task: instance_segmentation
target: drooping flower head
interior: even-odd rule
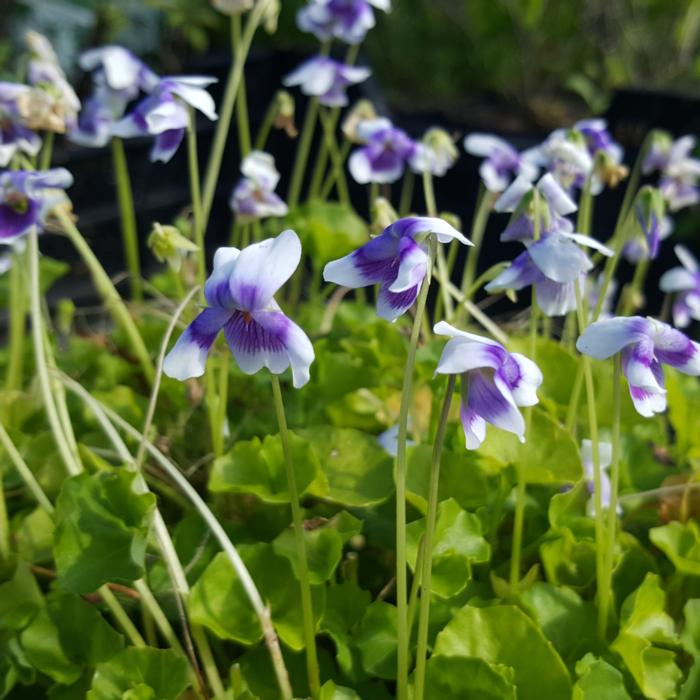
[[[153,93],[138,103],[134,110],[114,125],[111,134],[123,138],[129,138],[143,136],[156,136],[150,156],[151,161],[168,162],[178,149],[189,123],[188,105],[201,112],[212,121],[217,119],[214,100],[205,88],[217,81],[215,78],[199,76],[173,76],[162,79]]]
[[[439,177],[443,177],[458,159],[458,151],[453,138],[447,131],[438,127],[433,127],[425,132],[422,140],[416,144],[416,149],[411,159],[411,167],[416,171],[421,173],[426,172]]]
[[[643,416],[648,417],[664,411],[667,404],[662,364],[667,364],[686,374],[695,376],[700,374],[700,346],[686,337],[683,333],[664,323],[651,318],[636,317],[618,317],[596,321],[587,328],[577,341],[577,350],[597,359],[605,359],[621,352],[622,369],[627,379],[631,398],[638,413]]]
[[[589,153],[594,160],[594,183],[592,183],[592,190],[599,191],[604,184],[610,187],[615,187],[629,174],[629,170],[623,163],[624,151],[621,145],[615,141],[608,129],[606,120],[598,118],[594,119],[581,120],[574,125],[574,129],[582,134],[585,140]]]
[[[525,421],[518,408],[538,404],[537,390],[543,379],[541,372],[535,363],[519,353],[509,353],[502,345],[488,338],[461,331],[444,321],[435,325],[433,332],[450,338],[444,348],[436,370],[438,374],[461,374],[461,407],[460,414],[468,449],[477,449],[485,439],[487,423],[516,435],[521,442],[525,442]]]
[[[288,87],[299,86],[304,95],[315,96],[321,104],[331,107],[341,107],[348,105],[348,98],[346,92],[348,86],[362,82],[370,76],[371,72],[369,68],[347,65],[325,56],[316,56],[306,61],[283,79],[283,84]]]
[[[288,211],[287,205],[274,191],[279,181],[279,174],[275,167],[274,157],[269,154],[261,151],[252,151],[244,160],[241,166],[243,177],[235,187],[230,200],[231,209],[238,215],[238,220],[244,222],[274,216],[285,216]]]
[[[41,138],[34,132],[24,125],[18,108],[17,99],[20,93],[27,90],[26,86],[14,83],[0,82],[0,167],[6,167],[17,153],[23,153],[32,157],[38,153],[41,146]]]
[[[673,228],[673,221],[665,214],[666,206],[664,198],[660,190],[645,184],[639,191],[631,208],[624,225],[623,234],[625,241],[622,252],[624,256],[630,263],[635,264],[641,260],[655,259],[658,255],[661,242],[671,235]]]
[[[330,262],[324,268],[324,281],[352,288],[380,285],[376,311],[380,317],[393,322],[414,304],[428,270],[429,260],[429,237],[433,234],[441,244],[456,240],[466,245],[472,245],[462,234],[442,219],[427,217],[407,217],[392,223],[378,236],[343,258]]]
[[[396,182],[403,174],[406,167],[414,157],[417,149],[416,143],[402,130],[393,126],[391,122],[386,117],[359,122],[356,131],[356,136],[366,144],[352,153],[349,160],[349,171],[358,184],[378,183],[380,184]]]
[[[533,181],[537,175],[538,168],[531,162],[523,158],[513,146],[502,138],[491,134],[479,133],[473,133],[466,136],[464,140],[464,148],[471,155],[484,158],[479,170],[481,178],[486,188],[491,192],[503,192],[515,178],[520,176],[527,181]]]
[[[116,45],[109,45],[88,50],[81,54],[79,61],[80,67],[87,72],[93,73],[93,78],[97,85],[103,85],[115,94],[119,95],[127,102],[137,97],[140,92],[150,93],[159,86],[159,78],[148,66],[129,50],[124,47]]]
[[[180,232],[176,226],[165,225],[155,222],[148,239],[147,244],[158,261],[167,263],[170,269],[176,272],[180,271],[183,259],[187,254],[198,250],[198,246]]]
[[[696,140],[694,136],[687,135],[673,141],[667,132],[653,132],[651,142],[641,169],[646,175],[658,169],[661,174],[659,187],[668,204],[670,211],[674,212],[700,202],[700,159],[691,157],[696,145]]]
[[[610,506],[612,489],[608,469],[612,462],[612,444],[604,441],[598,441],[598,455],[600,470],[600,478],[601,488],[600,495],[602,508],[607,511]],[[595,517],[596,511],[595,482],[595,470],[592,444],[591,440],[583,439],[581,445],[581,455],[587,488],[591,496],[587,504],[587,514],[591,517]],[[622,508],[618,502],[617,509],[618,514],[622,514]]]
[[[73,179],[69,172],[61,167],[50,170],[37,172],[22,170],[0,172],[0,243],[11,243],[20,237],[28,233],[34,228],[42,231],[47,216],[51,209],[65,198],[64,190],[72,184]]]
[[[565,190],[569,191],[573,188],[582,189],[593,168],[593,159],[589,151],[587,139],[581,132],[575,129],[559,129],[552,132],[541,145],[522,154],[527,161],[548,171]],[[602,183],[593,177],[591,190],[593,194],[598,194],[602,189]]]
[[[700,266],[695,258],[688,249],[681,245],[675,245],[674,250],[682,266],[673,268],[662,275],[659,284],[661,290],[667,293],[677,293],[672,309],[674,324],[681,328],[687,327],[691,320],[700,320]]]
[[[297,12],[297,25],[303,31],[311,33],[322,42],[326,42],[335,39],[351,44],[357,44],[363,41],[368,31],[375,26],[373,7],[388,12],[391,8],[391,0],[308,0],[310,1]]]
[[[205,286],[205,295],[208,305],[185,330],[165,359],[163,370],[166,375],[181,380],[201,376],[204,372],[208,353],[221,329],[240,369],[247,374],[254,374],[266,366],[273,374],[280,374],[291,366],[294,387],[299,388],[308,382],[310,366],[314,359],[313,346],[303,330],[283,313],[273,296],[291,276],[298,265],[301,255],[301,244],[294,230],[286,230],[276,237],[264,240],[240,250],[233,248],[219,248],[215,254],[213,271]]]

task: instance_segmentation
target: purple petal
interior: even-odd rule
[[[650,322],[642,317],[636,316],[627,318],[619,317],[597,321],[591,324],[577,340],[576,347],[582,353],[598,359],[607,359],[627,346],[642,340],[649,335]]]
[[[325,266],[323,275],[325,281],[352,288],[364,287],[384,281],[393,281],[395,277],[399,242],[396,237],[385,232],[370,241],[352,253],[342,258],[330,262]]]
[[[428,262],[429,258],[425,251],[410,237],[402,237],[399,242],[399,249],[398,253],[399,263],[395,278],[388,288],[389,292],[402,292],[410,288],[414,288],[424,279],[427,272]]]
[[[490,293],[508,289],[513,290],[519,290],[523,288],[528,287],[535,283],[541,282],[544,278],[542,273],[534,263],[527,250],[517,256],[508,268],[501,273],[493,280],[485,286],[485,290]]]
[[[652,337],[656,358],[662,363],[667,364],[686,374],[695,375],[700,375],[700,346],[691,340],[684,334],[668,325],[654,320],[650,320],[652,331]]]
[[[530,246],[528,250],[529,255],[542,273],[549,279],[559,283],[573,282],[582,274],[592,269],[593,264],[583,251],[573,242],[562,234],[555,233],[544,237]]]
[[[397,293],[390,292],[384,284],[380,289],[377,302],[377,316],[393,322],[410,308],[414,304],[419,292],[422,282],[416,286]]]
[[[486,421],[475,411],[467,406],[462,402],[460,408],[460,416],[466,440],[466,449],[471,450],[478,449],[485,439],[486,433]]]
[[[544,278],[536,283],[536,299],[538,307],[549,317],[560,316],[564,315],[576,309],[576,297],[575,284],[581,284],[584,278],[583,274],[578,281],[564,283],[560,283]]]
[[[155,137],[153,146],[150,153],[150,159],[152,163],[158,161],[166,163],[171,159],[179,147],[185,135],[185,128],[181,129],[175,129],[166,131],[159,134]]]

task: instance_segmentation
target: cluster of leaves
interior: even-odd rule
[[[625,401],[622,418],[624,511],[614,573],[614,619],[607,644],[597,638],[595,626],[595,538],[578,446],[580,435],[564,428],[580,358],[563,344],[540,338],[535,353],[545,378],[526,445],[492,427],[481,450],[467,453],[458,421],[450,421],[442,463],[438,517],[434,545],[426,697],[445,698],[585,700],[639,698],[690,700],[700,694],[700,531],[692,518],[698,503],[678,489],[645,495],[662,485],[682,484],[700,454],[700,390],[695,379],[668,375],[669,415],[642,420]],[[141,619],[138,582],[145,579],[176,631],[183,629],[166,568],[150,538],[156,505],[165,516],[190,584],[189,618],[211,638],[216,662],[239,698],[266,700],[278,695],[261,629],[237,576],[201,521],[154,464],[145,464],[150,493],[122,462],[89,408],[73,395],[67,404],[86,472],[67,479],[32,384],[24,393],[2,397],[3,424],[56,508],[51,515],[37,506],[7,459],[1,465],[12,540],[0,563],[0,698],[88,698],[92,700],[176,700],[197,688],[184,655],[159,638],[148,620],[143,625],[144,646],[126,639],[99,592],[108,584],[135,622]],[[368,303],[347,300],[338,306],[329,331],[313,334],[329,319],[313,288],[296,315],[313,336],[316,356],[311,383],[300,392],[286,392],[296,474],[306,518],[305,533],[325,700],[383,700],[393,697],[396,668],[396,610],[393,600],[395,518],[393,460],[378,443],[376,435],[397,422],[408,322],[392,325],[377,319]],[[212,462],[202,383],[163,381],[152,438],[202,492],[231,537],[269,607],[297,697],[305,697],[304,642],[297,580],[298,572],[282,453],[265,374],[247,377],[231,366],[226,453]],[[149,395],[123,336],[73,333],[57,335],[56,363],[137,430],[143,425]],[[445,379],[432,376],[443,343],[433,338],[418,350],[408,466],[408,562],[415,569],[426,515],[431,446]],[[352,248],[366,233],[361,222],[333,204],[292,213],[316,266]],[[507,586],[516,463],[528,480],[524,557],[529,573],[517,594]],[[610,425],[611,368],[595,366],[597,409],[602,425]],[[161,314],[145,307],[138,325],[155,354],[166,326]],[[43,259],[45,286],[61,273],[61,265]],[[171,280],[166,273],[153,282],[166,291]],[[210,360],[216,365],[225,350],[222,345]],[[139,444],[124,438],[134,454]]]

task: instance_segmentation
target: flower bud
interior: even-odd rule
[[[431,173],[438,176],[442,176],[453,166],[459,155],[458,150],[451,135],[444,129],[437,127],[432,127],[424,135],[422,142],[426,150],[426,156],[427,161],[424,165]]]
[[[266,7],[262,20],[262,24],[265,31],[269,34],[274,34],[277,30],[279,17],[281,10],[281,4],[280,0],[272,0]]]
[[[361,144],[366,141],[357,135],[357,129],[360,123],[364,121],[370,121],[377,118],[377,112],[372,102],[366,99],[361,99],[356,102],[348,112],[342,124],[342,130],[346,138],[353,143]]]
[[[386,228],[393,223],[398,220],[399,217],[389,200],[383,197],[377,197],[372,204],[371,220],[372,222],[371,226],[373,233],[379,234]]]
[[[148,239],[148,245],[156,259],[160,262],[167,262],[168,266],[175,272],[179,272],[182,262],[183,257],[189,252],[198,250],[198,246],[181,234],[175,226],[163,225],[159,223],[154,223],[152,231]]]
[[[242,14],[249,10],[253,7],[253,0],[211,0],[213,7],[221,13],[231,16]]]
[[[290,138],[295,138],[298,133],[295,124],[295,104],[294,99],[288,91],[284,90],[278,90],[275,95],[273,105],[274,115],[273,126],[278,129],[283,129]]]

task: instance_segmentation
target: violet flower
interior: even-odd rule
[[[282,312],[273,295],[291,276],[297,267],[301,256],[301,244],[294,230],[286,230],[276,237],[264,240],[240,250],[233,248],[219,248],[215,254],[213,271],[205,286],[205,297],[208,305],[185,330],[165,359],[163,370],[166,375],[181,380],[203,375],[208,354],[221,329],[240,369],[247,374],[254,374],[266,366],[273,374],[280,374],[291,366],[294,386],[298,388],[309,382],[309,367],[314,359],[313,346],[303,330]]]
[[[129,138],[141,136],[156,136],[150,156],[151,161],[168,162],[176,152],[183,138],[190,121],[188,106],[201,112],[212,121],[217,119],[214,100],[204,88],[216,82],[215,78],[200,76],[170,76],[162,79],[153,93],[138,103],[134,110],[114,125],[112,131],[113,135],[122,138]]]
[[[580,132],[584,136],[588,150],[591,156],[595,156],[599,153],[603,153],[614,162],[619,163],[623,160],[624,152],[620,144],[614,141],[608,129],[606,120],[598,118],[594,119],[581,120],[574,125],[574,129]]]
[[[33,229],[43,230],[46,218],[51,209],[65,198],[64,190],[72,184],[73,179],[70,173],[62,167],[45,171],[29,171],[21,170],[0,172],[0,243],[12,243]]]
[[[588,149],[587,140],[583,134],[575,130],[559,129],[552,132],[542,144],[521,154],[522,158],[533,165],[543,168],[553,175],[556,180],[565,190],[569,191],[573,188],[581,189],[593,171],[593,159]],[[596,178],[592,178],[591,194],[598,194],[602,189],[602,182]]]
[[[622,254],[630,263],[635,264],[642,260],[649,259],[655,259],[658,255],[661,242],[671,235],[673,228],[673,220],[664,214],[666,206],[663,195],[659,189],[646,185],[640,189],[626,222],[623,234],[625,239]]]
[[[604,441],[598,441],[598,455],[600,470],[601,491],[600,495],[602,508],[606,511],[610,506],[612,489],[608,469],[612,462],[612,444]],[[583,439],[581,445],[581,454],[585,481],[591,497],[587,504],[587,515],[594,518],[596,514],[595,479],[595,471],[592,446],[591,440]],[[622,513],[622,508],[618,502],[617,510],[618,515]]]
[[[444,348],[436,370],[437,374],[461,374],[461,400],[460,414],[468,449],[477,449],[485,439],[487,423],[516,435],[521,442],[525,442],[525,421],[518,407],[532,406],[538,403],[537,390],[543,379],[542,373],[535,363],[519,353],[509,353],[502,345],[488,338],[461,331],[444,321],[435,325],[434,333],[450,337]]]
[[[88,72],[92,72],[96,84],[104,86],[127,102],[136,98],[140,92],[150,93],[158,87],[159,77],[143,62],[129,50],[121,46],[115,45],[109,45],[92,49],[82,53],[79,59],[79,64],[82,69]]]
[[[490,134],[474,132],[464,138],[464,148],[471,155],[484,158],[479,170],[481,178],[486,188],[491,192],[503,192],[516,177],[520,176],[528,181],[534,180],[537,175],[538,169],[534,164],[524,159],[512,145],[500,137]]]
[[[695,258],[688,249],[681,245],[676,245],[673,249],[682,265],[671,269],[661,276],[659,284],[661,290],[667,293],[678,293],[672,308],[674,324],[678,327],[683,328],[689,326],[691,319],[700,321],[700,266]]]
[[[430,217],[408,217],[399,220],[388,226],[381,234],[347,256],[330,262],[324,267],[324,281],[352,288],[380,285],[377,303],[377,312],[380,317],[393,322],[414,304],[427,273],[429,262],[429,236],[434,235],[441,244],[456,240],[465,245],[472,245],[462,234],[444,220]]]
[[[648,174],[658,169],[662,176],[659,183],[659,187],[672,213],[700,201],[700,159],[691,157],[696,145],[696,140],[694,136],[687,135],[673,141],[669,135],[664,132],[656,132],[641,168],[644,174]]]
[[[434,126],[426,131],[421,141],[416,143],[416,149],[410,160],[411,168],[420,173],[428,172],[434,176],[443,177],[455,163],[459,154],[452,137],[446,130]]]
[[[367,120],[359,123],[356,130],[356,135],[365,142],[365,145],[354,151],[349,158],[349,170],[355,181],[360,184],[377,183],[382,184],[396,182],[403,174],[406,166],[415,157],[417,145],[404,131],[393,126],[387,118],[378,118],[373,120]]]
[[[111,91],[107,90],[101,85],[97,85],[92,95],[84,102],[75,127],[69,132],[68,137],[72,142],[85,147],[103,147],[109,142],[113,134],[113,128],[116,122],[123,114],[126,104],[121,102]]]
[[[587,328],[577,341],[577,350],[597,359],[605,359],[621,352],[622,369],[629,385],[630,396],[639,415],[648,417],[665,410],[667,403],[662,364],[667,364],[686,374],[695,376],[700,375],[700,347],[681,332],[664,323],[651,318],[636,317],[618,317],[596,321]]]
[[[23,153],[31,157],[36,156],[41,146],[41,138],[34,132],[23,124],[17,105],[17,97],[19,93],[27,89],[26,86],[14,83],[0,82],[0,167],[6,167],[17,153]]]
[[[312,33],[320,42],[325,42],[335,39],[351,44],[357,44],[363,41],[368,31],[375,26],[373,7],[388,12],[391,8],[391,0],[311,0],[297,11],[297,25],[302,31]]]
[[[274,157],[269,154],[261,151],[252,151],[244,160],[241,166],[241,171],[244,176],[235,187],[230,200],[231,209],[238,215],[238,220],[244,222],[275,216],[279,217],[287,215],[288,209],[286,204],[274,191],[279,181],[280,176],[275,167]]]
[[[325,56],[316,56],[306,61],[284,78],[283,83],[286,87],[299,86],[303,94],[317,97],[320,104],[331,107],[341,107],[348,105],[348,98],[346,92],[348,86],[362,82],[370,76],[371,72],[368,68],[347,65]]]

